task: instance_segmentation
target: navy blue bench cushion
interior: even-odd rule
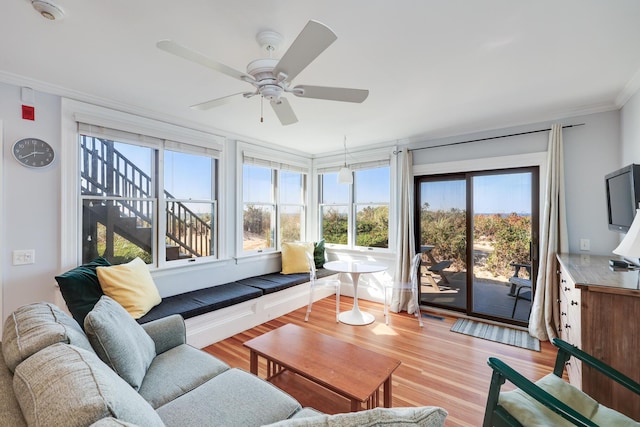
[[[308,273],[284,274],[276,273],[269,274],[238,280],[237,283],[257,288],[262,290],[264,294],[268,294],[289,288],[293,286],[308,282],[310,278]],[[317,270],[317,278],[325,277],[329,275],[336,274],[336,272],[322,268]]]
[[[174,314],[180,314],[186,319],[220,309],[262,296],[263,292],[258,288],[248,286],[235,282],[225,284],[188,292],[164,298],[161,303],[153,308],[145,315],[138,320],[139,323],[144,323]]]

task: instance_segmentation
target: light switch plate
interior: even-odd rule
[[[14,250],[12,254],[13,256],[13,265],[20,265],[35,264],[35,250],[30,249],[28,250]]]
[[[580,250],[583,251],[589,251],[590,249],[590,240],[588,239],[580,239]]]

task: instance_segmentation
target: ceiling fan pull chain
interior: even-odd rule
[[[262,96],[259,98],[261,99],[260,104],[260,113],[261,117],[260,118],[260,122],[263,123],[263,103],[264,97]]]

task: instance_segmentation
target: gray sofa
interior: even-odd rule
[[[2,425],[21,426],[228,426],[256,426],[272,424],[280,426],[313,425],[377,425],[379,421],[392,426],[396,420],[404,425],[442,426],[447,412],[437,407],[378,409],[349,414],[326,415],[309,408],[304,408],[293,398],[269,383],[243,370],[232,368],[216,358],[186,344],[185,326],[182,317],[174,315],[141,325],[135,322],[119,304],[104,296],[85,319],[83,330],[76,321],[51,303],[35,303],[20,308],[10,315],[4,323],[0,377],[0,418]]]

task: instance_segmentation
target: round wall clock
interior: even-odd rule
[[[24,166],[35,168],[44,167],[49,165],[53,162],[55,155],[54,149],[46,142],[40,139],[34,138],[25,138],[15,142],[12,148],[12,153],[15,159]]]

